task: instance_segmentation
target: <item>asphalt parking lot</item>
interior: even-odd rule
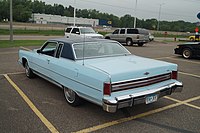
[[[17,63],[18,55],[18,48],[4,48],[0,49],[0,133],[17,132],[21,133],[26,132],[63,132],[67,133],[72,132],[116,132],[114,133],[123,132],[139,132],[143,133],[146,132],[150,133],[161,132],[174,133],[178,132],[191,133],[200,133],[200,59],[195,59],[187,60],[179,56],[173,54],[173,50],[176,46],[177,43],[168,43],[152,42],[142,47],[135,46],[127,47],[131,53],[141,56],[175,63],[179,65],[179,74],[178,76],[179,80],[183,82],[184,88],[181,93],[175,93],[170,96],[165,97],[152,104],[146,105],[145,104],[139,105],[129,108],[119,110],[115,113],[108,113],[98,106],[86,101],[80,106],[75,108],[68,105],[61,89],[39,77],[33,79],[29,79],[25,76],[23,68]],[[27,48],[31,49],[34,47],[29,47]]]

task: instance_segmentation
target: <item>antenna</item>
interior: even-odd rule
[[[84,58],[85,54],[85,34],[84,32],[84,36],[83,47],[83,64],[82,64],[84,67],[84,60],[85,56]]]

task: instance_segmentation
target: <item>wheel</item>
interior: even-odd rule
[[[192,38],[190,38],[190,41],[194,41],[195,40],[192,36]]]
[[[27,60],[25,63],[25,73],[28,78],[33,78],[35,76],[33,72],[29,66]]]
[[[138,47],[139,45],[140,47],[144,45],[143,43],[138,43]]]
[[[132,39],[128,38],[127,40],[126,38],[126,45],[131,46],[133,44]]]
[[[110,39],[110,37],[105,37],[105,39]]]
[[[188,48],[187,48],[183,50],[182,55],[184,58],[188,59],[192,57],[192,51]]]
[[[80,105],[81,101],[80,97],[72,90],[68,88],[64,87],[64,95],[66,99],[66,101],[67,101],[69,105],[73,106],[77,106]]]

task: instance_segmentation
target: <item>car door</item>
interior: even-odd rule
[[[119,29],[117,29],[110,35],[110,39],[114,39],[113,40],[119,41],[118,34],[119,36]]]
[[[35,56],[33,56],[34,67],[35,71],[42,75],[46,77],[50,77],[52,71],[49,67],[50,62],[55,58],[55,54],[58,46],[58,42],[54,41],[49,41],[45,43],[42,47],[42,48],[37,51],[37,55],[36,53]]]
[[[192,45],[194,52],[194,54],[200,56],[200,41],[198,44],[194,44]]]
[[[71,32],[70,36],[77,37],[75,36],[80,36],[80,32],[79,28],[73,28]]]
[[[118,41],[121,42],[126,42],[125,29],[120,29],[118,37]]]

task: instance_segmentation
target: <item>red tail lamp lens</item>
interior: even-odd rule
[[[104,83],[104,95],[110,95],[111,93],[111,84],[109,83]]]
[[[171,75],[171,79],[177,79],[177,75],[178,77],[177,72],[178,71],[172,71]]]

